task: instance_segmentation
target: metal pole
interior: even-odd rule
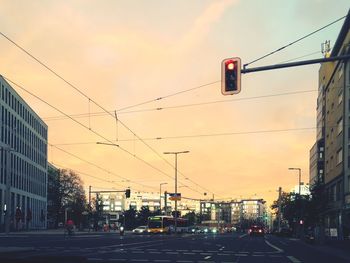
[[[89,198],[88,196],[89,200],[88,203],[89,201],[89,211],[91,211],[91,186],[89,186]]]
[[[175,204],[175,233],[177,233],[177,157],[178,153],[175,153],[175,197],[176,195]]]
[[[5,233],[8,234],[9,234],[10,230],[10,219],[12,211],[11,200],[11,163],[10,165],[11,159],[10,154],[10,150],[9,148],[7,149],[3,148],[3,149],[6,154],[6,193],[5,197],[6,203],[5,224]]]
[[[299,170],[299,198],[301,195],[301,168],[297,169]]]
[[[322,58],[318,59],[301,61],[288,63],[282,64],[278,64],[266,66],[259,67],[247,69],[242,69],[241,72],[242,74],[254,72],[272,70],[276,69],[293,67],[306,65],[322,63],[336,61],[350,59],[350,55],[342,55],[344,56],[339,56],[326,58]]]

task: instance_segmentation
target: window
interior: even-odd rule
[[[338,74],[338,78],[340,79],[342,77],[344,69],[344,63],[341,63],[339,67]]]
[[[343,122],[342,118],[340,118],[337,123],[337,134],[340,135],[338,134],[342,133],[343,129]]]
[[[343,152],[341,148],[337,153],[337,165],[341,163],[342,163],[343,159]]]
[[[342,103],[343,99],[343,93],[341,89],[338,94],[338,105]]]

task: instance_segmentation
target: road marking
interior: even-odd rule
[[[144,259],[131,259],[131,261],[138,262],[147,262],[150,260]]]
[[[169,254],[176,255],[180,253],[176,252],[166,252],[166,254]]]
[[[187,252],[182,254],[186,255],[195,255],[197,253]]]
[[[219,249],[221,252],[225,247],[224,246]]]
[[[153,254],[161,254],[161,252],[157,251],[151,251],[148,253]]]
[[[242,234],[244,235],[240,235],[239,238],[242,238],[248,235],[249,234]]]
[[[268,241],[265,239],[265,243],[276,250],[280,253],[285,252],[283,250],[272,244]]]
[[[265,255],[259,254],[254,254],[251,256],[256,257],[263,257]]]
[[[294,257],[292,256],[288,256],[286,257],[294,263],[301,263],[301,261],[300,261]]]
[[[189,250],[177,250],[175,251],[182,252],[187,252]]]
[[[206,260],[211,258],[211,256],[206,256],[204,259]]]
[[[235,254],[235,256],[249,256],[246,254]]]
[[[195,261],[182,260],[177,261],[175,262],[182,263],[190,263]]]
[[[192,250],[192,252],[203,252],[203,250]]]
[[[154,260],[154,262],[170,262],[170,260]]]
[[[142,252],[142,254],[146,252],[142,251],[131,251],[131,253],[136,254],[141,254]]]
[[[216,255],[223,256],[230,256],[230,254],[220,253],[219,253]]]

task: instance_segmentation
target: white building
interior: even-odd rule
[[[0,74],[0,163],[0,204],[1,208],[0,219],[1,230],[4,230],[4,223],[5,219],[3,211],[6,204],[6,208],[10,214],[11,229],[20,229],[27,228],[38,229],[46,227],[47,191],[47,139],[48,127],[21,97],[17,93]],[[10,204],[6,203],[6,189],[10,187]],[[9,154],[10,160],[10,165],[6,165],[7,154]],[[10,184],[7,184],[7,180],[8,172],[10,172]]]
[[[306,196],[311,194],[310,192],[310,188],[309,184],[305,184],[301,183],[300,188],[300,193],[301,195],[305,195]],[[299,194],[299,185],[295,185],[291,190],[290,192],[292,193]]]

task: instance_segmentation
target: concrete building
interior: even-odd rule
[[[265,205],[266,202],[262,199],[246,199],[241,201],[241,217],[244,219],[254,221],[262,221],[263,218],[266,212]]]
[[[300,190],[300,195],[305,196],[309,196],[311,194],[310,191],[310,186],[309,184],[305,184],[302,182],[301,181]],[[299,194],[299,185],[295,185],[291,190],[290,192],[292,193]]]
[[[325,220],[326,234],[341,239],[349,236],[350,228],[350,156],[349,148],[350,138],[350,132],[349,127],[350,123],[350,109],[349,105],[350,97],[350,60],[322,63],[319,72],[319,93],[317,115],[317,123],[321,125],[318,129],[317,136],[317,144],[324,138],[324,181],[328,198],[327,209],[324,213]],[[350,16],[347,16],[330,55],[332,57],[350,54],[350,34],[349,30],[350,26]],[[314,157],[311,166],[317,162]],[[318,148],[322,148],[321,144]],[[314,152],[318,152],[314,148]],[[313,169],[313,175],[315,174]]]
[[[46,227],[47,191],[47,139],[48,127],[1,75],[0,77],[0,115],[1,117],[0,128],[0,203],[1,211],[6,207],[7,211],[10,215],[11,229],[40,229]],[[5,214],[1,212],[0,218],[0,224],[2,231],[4,228]],[[6,197],[8,193],[6,189],[10,189],[10,203],[6,204]]]

